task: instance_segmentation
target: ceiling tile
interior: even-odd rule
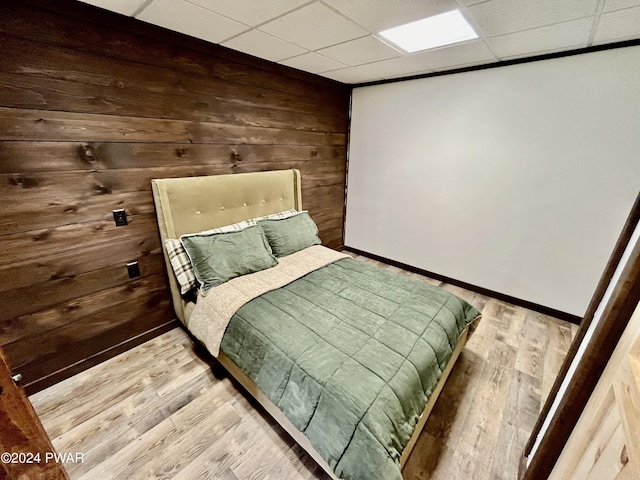
[[[486,63],[497,60],[490,50],[482,40],[477,40],[448,47],[432,50],[423,53],[425,61],[436,70],[447,68]]]
[[[622,9],[640,6],[640,0],[605,0],[604,9],[603,7],[603,12],[608,12]]]
[[[378,33],[383,30],[458,8],[456,0],[431,0],[427,1],[421,0],[325,0],[325,2],[372,33]]]
[[[131,16],[144,4],[146,0],[79,0],[85,3],[93,5],[113,11],[124,15]]]
[[[381,79],[360,70],[356,68],[349,68],[331,71],[320,74],[325,77],[333,79],[345,83],[362,83]]]
[[[493,0],[468,7],[468,11],[484,34],[488,36],[495,36],[567,21],[594,15],[598,0],[514,0]]]
[[[470,6],[475,4],[482,3],[489,1],[491,0],[458,0],[458,3],[462,6]]]
[[[258,57],[273,61],[277,61],[305,53],[307,51],[302,48],[284,41],[260,31],[254,29],[228,40],[221,45]]]
[[[263,23],[299,7],[310,1],[308,0],[270,0],[266,1],[244,0],[186,0],[191,3],[195,4],[243,23],[253,26]]]
[[[330,47],[318,51],[318,53],[351,66],[378,61],[390,58],[401,56],[401,52],[389,46],[373,36],[369,36]]]
[[[314,50],[364,36],[367,32],[321,3],[316,2],[312,4],[295,11],[259,27],[259,29],[285,40],[310,50]]]
[[[313,73],[317,73],[344,68],[347,66],[343,64],[318,54],[314,53],[308,53],[306,54],[295,57],[279,62],[281,64]]]
[[[182,0],[155,0],[150,4],[135,18],[208,41],[218,43],[242,32],[248,30],[247,26]]]
[[[487,38],[486,42],[495,54],[502,58],[508,58],[524,56],[537,53],[556,51],[568,48],[587,47],[589,36],[593,21],[591,17],[582,19],[518,32],[495,37]]]
[[[414,54],[359,66],[358,68],[370,74],[384,78],[388,78],[407,75],[417,73],[432,72],[433,70],[427,63],[422,54]]]
[[[640,7],[621,10],[601,15],[600,20],[597,26],[596,33],[594,40],[594,44],[599,44],[630,39],[640,38]]]

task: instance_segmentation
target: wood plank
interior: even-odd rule
[[[229,174],[233,173],[232,165],[220,165],[208,166],[201,166],[159,167],[116,170],[99,170],[80,172],[70,172],[18,175],[0,175],[0,199],[12,203],[27,198],[31,200],[46,200],[56,195],[60,198],[84,198],[95,195],[108,195],[146,191],[151,191],[151,179],[161,178]]]
[[[335,101],[348,94],[348,87],[325,78],[308,75],[293,69],[287,69],[242,53],[151,26],[143,22],[118,16],[118,22],[114,22],[114,14],[82,5],[70,8],[58,3],[49,11],[53,5],[47,2],[23,2],[8,0],[0,6],[2,15],[13,20],[0,25],[0,31],[19,38],[38,41],[48,45],[55,45],[127,60],[145,65],[155,65],[194,74],[208,76],[226,81],[261,87],[300,96],[308,96]],[[27,3],[36,3],[35,8]]]
[[[319,145],[309,146],[283,145],[221,144],[203,144],[181,143],[174,144],[152,143],[50,142],[42,141],[0,141],[0,174],[20,174],[71,171],[88,171],[103,169],[139,168],[196,165],[213,165],[266,163],[280,169],[307,167],[308,173],[345,171],[346,150],[344,145],[329,146]],[[91,158],[86,156],[86,148],[90,151]]]
[[[47,229],[60,226],[100,221],[113,221],[112,210],[125,208],[128,215],[155,214],[152,196],[150,192],[134,192],[136,193],[112,194],[98,194],[73,198],[30,199],[26,197],[18,204],[5,205],[3,214],[0,218],[0,235]]]
[[[512,382],[496,444],[490,464],[492,475],[497,478],[517,478],[519,464],[518,460],[528,439],[528,433],[533,429],[541,407],[541,400],[540,381],[516,369],[515,378]]]
[[[546,351],[548,344],[548,338],[547,334],[548,326],[544,315],[529,311],[524,324],[523,330],[527,339],[523,348],[519,348],[515,366],[516,369],[540,380],[542,380],[544,372],[544,365],[543,352]]]
[[[150,470],[154,468],[166,475],[175,467],[175,461],[179,466],[190,457],[185,455],[199,454],[203,447],[226,431],[241,419],[227,402],[230,393],[220,386],[208,391],[209,395],[201,395],[134,441],[138,448],[132,448],[131,444],[89,471],[83,478],[119,479],[124,478],[149,478]],[[210,419],[208,429],[197,428],[206,419]],[[169,452],[181,452],[186,456],[177,458]]]
[[[211,122],[196,122],[185,120],[173,120],[123,116],[11,108],[0,107],[0,140],[84,141],[92,141],[139,142],[146,141],[178,143],[207,143],[316,145],[344,145],[346,140],[344,133],[299,131],[287,129],[229,125]]]
[[[556,347],[549,346],[546,350],[543,360],[541,395],[543,400],[547,399],[551,391],[553,385],[555,381],[566,356],[566,351],[563,351]]]
[[[618,425],[600,453],[588,474],[584,480],[615,480],[622,469],[627,464],[621,460],[626,457],[625,453],[627,440],[625,436],[622,424]]]
[[[344,117],[337,114],[340,107],[347,108],[346,96],[343,105],[308,96],[296,96],[258,86],[241,85],[203,75],[185,75],[180,71],[166,68],[140,64],[43,44],[0,34],[0,48],[5,51],[13,51],[15,55],[4,57],[0,66],[0,84],[4,87],[0,97],[0,104],[21,108],[33,108],[101,113],[129,115],[131,111],[143,111],[155,118],[177,118],[247,125],[241,120],[247,116],[255,122],[262,117],[262,122],[281,122],[289,128],[340,131],[347,129]],[[226,112],[238,113],[235,117]],[[301,123],[294,126],[296,119]]]
[[[86,295],[73,298],[61,304],[57,304],[48,309],[38,310],[37,312],[8,319],[0,324],[0,344],[5,345],[16,342],[23,341],[28,342],[33,337],[66,325],[100,313],[124,302],[134,303],[146,301],[152,292],[167,291],[165,273],[159,273],[143,278],[134,285],[127,283]]]
[[[235,476],[230,466],[237,461],[250,461],[255,446],[259,446],[267,435],[260,422],[260,416],[257,420],[254,415],[248,415],[246,408],[252,409],[248,405],[242,409],[238,409],[235,401],[240,394],[236,390],[230,402],[241,417],[240,423],[233,427],[228,434],[213,443],[175,476],[176,480],[187,480],[210,477],[210,472],[232,472],[235,478],[244,478]],[[225,381],[225,388],[232,392],[235,388]]]
[[[142,277],[164,272],[164,260],[157,236],[141,241],[136,238],[105,246],[86,247],[87,256],[70,253],[48,257],[39,263],[38,259],[25,261],[18,264],[3,265],[0,269],[0,278],[7,279],[8,284],[0,283],[11,289],[0,291],[0,301],[4,306],[0,319],[4,320],[38,311],[69,300],[127,283],[131,281],[125,264],[134,260],[138,262]],[[104,253],[117,255],[117,261],[112,257],[102,257]],[[34,298],[34,291],[39,293]],[[118,249],[125,246],[126,250]],[[97,259],[92,264],[91,259]]]
[[[1,237],[3,251],[3,255],[0,259],[0,266],[9,263],[24,262],[30,259],[39,258],[42,264],[48,263],[45,257],[50,255],[59,254],[75,250],[77,256],[77,248],[101,245],[108,243],[117,243],[121,241],[136,238],[140,241],[140,237],[153,236],[157,237],[157,221],[155,215],[149,213],[138,215],[128,215],[128,226],[124,228],[115,226],[113,219],[79,223],[5,235]],[[143,244],[139,244],[140,251],[150,251],[149,247],[145,248]],[[0,290],[4,289],[1,280],[0,282]],[[98,261],[95,257],[92,261]]]
[[[585,440],[587,444],[582,455],[574,470],[569,473],[575,478],[586,478],[596,463],[617,428],[621,427],[621,420],[620,413],[616,405],[613,390],[612,388],[605,398],[596,415],[593,419],[593,423]]]
[[[424,430],[435,439],[447,443],[449,438],[458,439],[463,435],[467,417],[473,410],[473,400],[483,371],[486,366],[485,360],[471,352],[465,347],[451,373],[451,377],[445,386],[425,426]]]
[[[158,178],[175,178],[195,176],[217,175],[272,170],[273,165],[268,163],[255,163],[238,165],[229,164],[223,165],[197,165],[97,170],[77,172],[55,172],[24,174],[0,174],[0,200],[11,203],[22,201],[24,198],[46,200],[55,195],[64,198],[84,197],[94,195],[118,194],[145,191],[151,191],[151,180]],[[343,188],[345,177],[345,171],[317,173],[316,168],[323,168],[322,164],[306,162],[288,162],[284,167],[300,168],[303,177],[302,186],[304,190],[326,186],[339,186]],[[333,164],[328,168],[336,168]]]
[[[344,119],[309,113],[319,110],[319,105],[305,105],[302,100],[298,106],[280,105],[274,100],[271,106],[268,98],[262,102],[256,101],[245,104],[240,96],[241,103],[225,101],[229,94],[219,87],[206,93],[196,86],[193,90],[188,85],[179,89],[184,94],[179,94],[174,86],[169,86],[166,92],[154,91],[160,74],[166,72],[155,72],[158,76],[148,78],[149,83],[155,80],[155,84],[140,85],[140,78],[128,76],[127,72],[118,72],[130,82],[127,89],[117,78],[105,85],[91,83],[84,70],[82,78],[71,81],[67,78],[70,65],[56,67],[65,69],[52,78],[54,65],[42,67],[43,71],[26,63],[22,55],[14,70],[31,70],[30,76],[0,72],[0,104],[11,107],[20,108],[130,116],[144,112],[144,117],[211,122],[247,126],[255,126],[310,131],[345,131]],[[103,67],[107,70],[119,67],[108,64]],[[34,45],[28,45],[27,52],[33,53]],[[72,59],[78,57],[75,52],[67,55]],[[0,46],[7,43],[0,35]],[[9,50],[16,45],[3,45]],[[139,75],[141,72],[130,72],[129,75]],[[211,88],[210,81],[206,81],[207,87]],[[113,88],[114,83],[118,83],[118,88]],[[120,66],[119,70],[128,70]]]
[[[513,366],[517,353],[516,348],[495,341],[490,351],[488,358],[489,365],[482,371],[476,398],[477,408],[466,418],[464,428],[465,434],[461,436],[455,449],[472,456],[487,460],[491,458],[499,435],[508,396],[514,376]]]
[[[146,317],[129,326],[135,331],[143,324],[157,321],[150,318],[150,314],[155,310],[159,311],[158,316],[166,321],[172,318],[169,299],[164,285],[153,289],[141,280],[130,280],[130,289],[140,288],[146,291],[146,302],[142,302],[133,295],[128,299],[101,309],[90,315],[75,320],[53,329],[47,329],[43,332],[21,337],[14,342],[8,343],[3,346],[8,355],[15,370],[21,370],[26,364],[34,364],[33,368],[43,369],[56,363],[52,358],[59,350],[70,349],[65,353],[77,360],[80,353],[77,349],[95,352],[96,343],[92,341],[82,345],[83,336],[88,338],[131,321],[138,315]],[[45,365],[45,359],[49,360],[49,365]],[[71,346],[76,344],[80,346]]]
[[[153,373],[161,357],[172,355],[176,351],[188,352],[193,359],[193,341],[179,329],[174,329],[165,334],[93,367],[90,376],[86,375],[69,378],[29,397],[34,403],[43,406],[37,410],[40,415],[49,416],[52,420],[46,425],[52,438],[59,438],[95,416],[96,403],[102,409],[107,409],[118,403],[118,399],[128,394],[135,395],[139,388],[134,386],[138,384],[162,384],[164,377]],[[109,385],[112,381],[114,372],[120,372],[120,381]],[[145,372],[139,376],[129,375],[130,371]],[[95,392],[103,389],[104,395],[96,397]],[[162,371],[168,370],[167,365],[162,364]]]

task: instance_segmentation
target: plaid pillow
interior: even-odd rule
[[[274,219],[284,219],[290,217],[300,212],[294,209],[289,210],[285,211],[260,217],[253,218],[245,221],[251,225],[256,225],[259,220]]]
[[[189,259],[180,240],[174,239],[167,239],[165,245],[169,259],[177,280],[180,286],[180,291],[182,295],[186,295],[190,290],[197,287],[197,282]]]

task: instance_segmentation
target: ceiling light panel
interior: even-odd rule
[[[409,23],[380,32],[380,35],[406,51],[410,53],[458,43],[479,37],[458,9],[444,13]]]

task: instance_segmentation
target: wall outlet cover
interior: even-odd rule
[[[114,219],[116,226],[123,226],[128,224],[126,213],[124,209],[120,209],[118,210],[114,210],[112,211]]]
[[[134,278],[142,276],[141,275],[138,263],[136,260],[135,262],[131,262],[126,264],[128,272],[130,278]]]

